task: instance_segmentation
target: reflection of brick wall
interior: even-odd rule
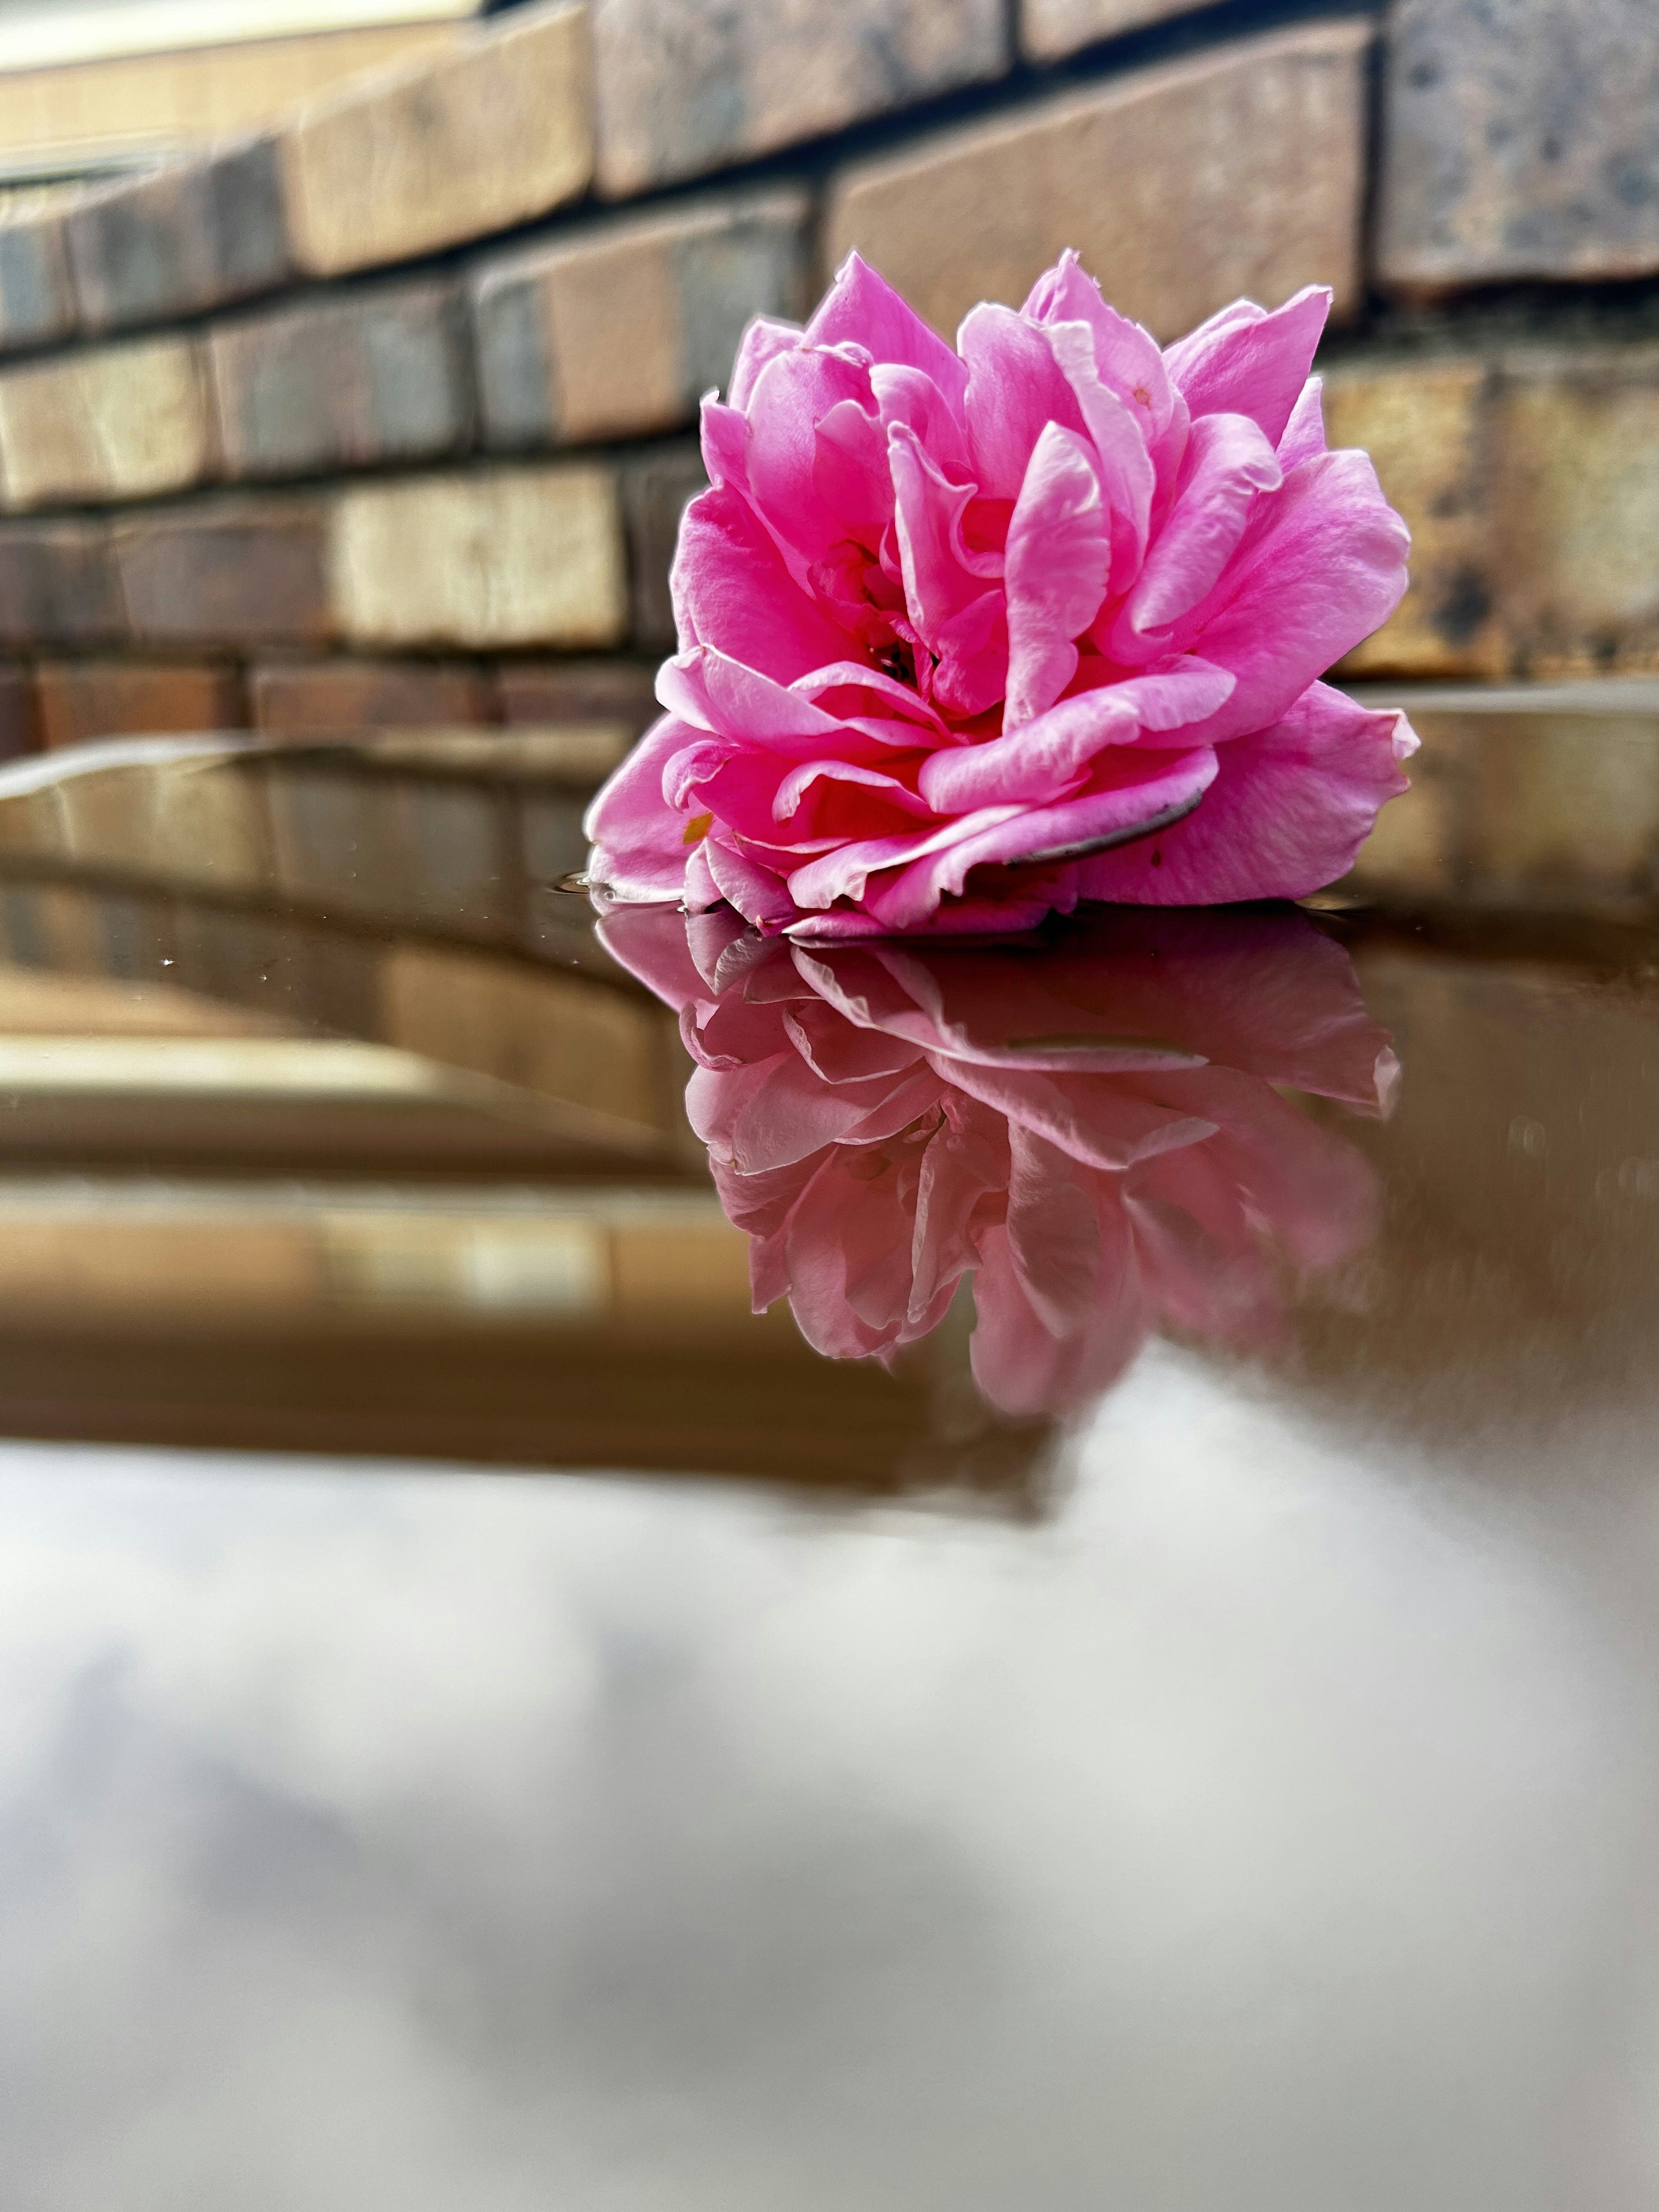
[[[1336,289],[1330,420],[1339,439],[1367,444],[1419,539],[1412,597],[1347,673],[1444,678],[1649,671],[1659,659],[1659,327],[1646,287],[1659,276],[1659,183],[1650,125],[1659,77],[1646,0],[1404,0],[1392,11],[1265,28],[1255,0],[1189,15],[1177,0],[1018,0],[1012,20],[998,0],[790,0],[712,13],[692,0],[595,0],[520,9],[306,104],[264,134],[0,221],[0,750],[143,727],[582,719],[556,676],[562,655],[608,656],[637,722],[650,714],[647,665],[672,641],[665,573],[678,511],[700,479],[691,431],[699,392],[720,381],[750,313],[799,315],[838,255],[857,245],[945,328],[981,293],[1015,297],[1062,245],[1077,244],[1117,300],[1166,337],[1243,290],[1272,301],[1310,279]]]

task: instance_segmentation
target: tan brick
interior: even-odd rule
[[[586,9],[562,5],[518,13],[430,57],[368,76],[297,112],[284,135],[283,153],[295,260],[303,270],[324,276],[403,259],[489,234],[538,216],[580,193],[592,175],[591,68]]]
[[[1020,9],[1020,49],[1026,57],[1039,61],[1056,59],[1074,53],[1086,46],[1191,11],[1194,0],[1022,0]]]
[[[45,661],[36,670],[41,742],[53,749],[109,736],[213,730],[240,726],[242,719],[239,686],[233,672],[220,665],[201,662]]]
[[[1384,283],[1418,295],[1515,279],[1628,279],[1659,270],[1659,169],[1655,161],[1654,112],[1659,99],[1659,46],[1650,0],[1397,0],[1389,13],[1386,67],[1386,128],[1381,162],[1378,258]]]
[[[805,195],[793,190],[731,197],[597,225],[484,264],[473,275],[481,404],[487,439],[496,447],[592,440],[671,428],[694,419],[700,394],[726,381],[744,326],[757,313],[794,318],[804,311]]]
[[[16,509],[56,501],[102,501],[140,497],[185,489],[213,473],[215,446],[205,384],[195,345],[186,337],[166,337],[86,349],[0,374],[0,482],[7,505]]]
[[[628,629],[628,601],[616,476],[605,466],[571,464],[494,469],[352,486],[337,495],[332,510],[332,564],[337,618],[341,633],[352,642],[375,647],[454,645],[479,648],[609,646],[618,642]]]
[[[325,515],[319,502],[301,499],[218,498],[180,511],[150,512],[118,526],[113,532],[113,550],[131,634],[140,642],[150,644],[320,642],[328,637],[330,619]]]
[[[1571,674],[1659,668],[1659,346],[1573,355],[1513,354],[1504,360],[1497,421],[1493,494],[1493,564],[1513,661],[1530,674]]]
[[[594,39],[599,138],[599,184],[605,196],[623,198],[671,179],[702,173],[1005,72],[1010,58],[1001,0],[765,0],[765,5],[715,6],[678,0],[595,0]]]
[[[1371,454],[1385,495],[1405,519],[1413,534],[1409,589],[1395,616],[1341,663],[1346,678],[1375,675],[1470,676],[1501,674],[1505,665],[1504,646],[1495,613],[1490,514],[1492,368],[1480,359],[1385,362],[1337,371],[1326,379],[1323,409],[1331,447],[1358,447]]]
[[[256,729],[283,733],[337,732],[368,728],[418,728],[489,724],[495,719],[493,690],[484,672],[474,664],[432,660],[378,660],[341,657],[297,662],[271,662],[249,671],[251,719]]]
[[[834,183],[824,228],[828,266],[855,246],[941,331],[952,335],[961,317],[981,297],[1018,303],[1042,270],[1072,245],[1113,302],[1167,340],[1243,293],[1273,305],[1310,280],[1334,286],[1339,318],[1358,303],[1367,26],[1344,22],[1307,26],[1230,45],[1215,53],[1127,75],[1098,88],[1037,102],[1008,117],[945,132],[901,155],[849,167]]]

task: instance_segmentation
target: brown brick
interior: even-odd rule
[[[481,406],[488,442],[499,447],[586,441],[671,428],[694,419],[700,394],[726,382],[743,328],[757,313],[793,318],[804,313],[805,195],[772,190],[599,224],[480,264],[473,279]]]
[[[1310,280],[1334,286],[1339,318],[1357,304],[1363,167],[1365,24],[1340,22],[1296,27],[1032,105],[999,119],[945,132],[898,155],[845,169],[833,186],[825,226],[828,265],[855,246],[940,331],[952,335],[960,319],[981,297],[1018,303],[1039,273],[1072,245],[1114,303],[1167,340],[1243,293],[1273,305]]]
[[[251,717],[254,727],[269,732],[318,733],[381,727],[427,727],[490,723],[495,718],[495,702],[487,676],[476,665],[462,662],[334,659],[261,664],[249,672]]]
[[[457,452],[469,442],[471,427],[471,371],[465,319],[456,288],[442,282],[353,287],[343,294],[218,325],[210,335],[209,353],[226,474],[243,477],[292,475],[373,464],[429,459]]]
[[[1020,9],[1020,49],[1025,56],[1039,62],[1066,57],[1090,45],[1192,11],[1195,0],[1022,0]]]
[[[161,732],[183,732],[236,727],[241,724],[240,689],[233,673],[224,667],[201,662],[44,661],[37,668],[37,682],[42,744],[53,749],[108,736]]]
[[[330,275],[398,260],[473,239],[540,216],[583,191],[592,172],[587,10],[562,5],[520,11],[416,63],[378,72],[298,111],[284,134],[285,172],[298,264],[313,274]]]
[[[35,751],[40,744],[34,684],[29,670],[19,663],[0,662],[0,762]]]
[[[1401,0],[1390,12],[1379,230],[1379,267],[1385,283],[1419,294],[1516,278],[1626,279],[1659,269],[1659,146],[1652,120],[1659,99],[1659,40],[1650,0]]]
[[[507,724],[543,726],[617,724],[634,737],[641,732],[659,713],[654,696],[654,671],[651,664],[621,660],[571,660],[509,662],[498,669],[497,683],[503,718]]]
[[[114,554],[132,635],[144,644],[324,641],[330,632],[326,520],[321,504],[306,500],[238,500],[215,501],[189,509],[149,514],[119,525],[113,532]]]
[[[15,645],[76,645],[118,641],[126,635],[125,617],[107,526],[99,520],[75,520],[17,521],[0,524],[0,641]]]
[[[1536,675],[1659,669],[1659,346],[1555,354],[1518,351],[1505,358],[1498,401],[1494,471],[1492,558],[1497,591],[1513,665]]]
[[[617,482],[612,468],[586,464],[553,464],[538,467],[495,468],[349,486],[334,497],[331,517],[331,564],[338,630],[354,643],[373,647],[459,646],[480,649],[609,646],[621,641],[629,617]]]
[[[664,181],[700,174],[1005,72],[1010,59],[1005,12],[997,0],[785,0],[761,6],[686,5],[686,0],[595,0],[594,40],[599,138],[599,185],[606,196],[624,198]]]
[[[88,331],[103,331],[174,318],[256,294],[282,283],[290,270],[277,145],[269,138],[212,150],[88,194],[65,215],[64,228],[81,325]]]
[[[698,447],[689,442],[666,444],[629,459],[623,474],[631,582],[633,643],[641,652],[671,651],[678,641],[668,580],[681,517],[687,503],[708,485]]]
[[[10,195],[0,208],[0,350],[48,343],[67,337],[75,326],[75,305],[57,191],[43,189],[40,192]]]
[[[1492,397],[1495,377],[1491,363],[1468,359],[1396,362],[1340,369],[1326,379],[1323,406],[1331,447],[1358,447],[1370,453],[1385,494],[1409,525],[1413,538],[1409,591],[1395,617],[1341,664],[1343,675],[1501,675],[1507,660],[1497,614],[1491,545]]]
[[[91,349],[0,373],[0,482],[7,505],[15,508],[59,501],[124,500],[185,489],[210,474],[216,461],[207,392],[194,344],[185,337],[165,337]]]

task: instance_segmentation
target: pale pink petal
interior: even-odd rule
[[[678,898],[689,855],[685,840],[686,817],[669,807],[663,797],[663,775],[670,762],[700,734],[671,714],[655,722],[595,796],[584,819],[583,831],[591,846],[588,875],[619,899]]]
[[[1004,732],[1030,721],[1055,703],[1076,672],[1079,656],[1073,639],[1087,629],[1103,599],[1109,560],[1109,523],[1091,451],[1083,437],[1050,423],[1039,436],[1008,530],[1005,567],[1009,654]]]
[[[1194,417],[1217,412],[1247,414],[1257,421],[1271,444],[1278,445],[1310,368],[1333,297],[1328,288],[1310,284],[1270,313],[1247,301],[1238,302],[1165,351],[1164,358],[1171,377],[1182,391]]]
[[[1322,380],[1311,376],[1305,384],[1276,449],[1282,472],[1288,475],[1291,469],[1328,450],[1322,412]]]
[[[791,892],[800,909],[823,909],[842,898],[862,899],[869,877],[878,870],[901,866],[1024,813],[1024,809],[1016,805],[987,807],[957,818],[933,830],[850,842],[796,870],[788,879]]]
[[[1144,634],[1166,627],[1194,607],[1212,590],[1237,546],[1258,495],[1279,489],[1283,474],[1273,448],[1256,423],[1243,415],[1212,414],[1194,421],[1171,506],[1112,633],[1108,649],[1123,658],[1119,641],[1121,630]]]
[[[1060,324],[1048,327],[1043,333],[1071,389],[1098,462],[1105,498],[1112,519],[1111,563],[1115,591],[1126,588],[1138,573],[1147,545],[1157,474],[1146,442],[1143,411],[1123,400],[1101,381],[1096,365],[1092,335],[1085,325]]]
[[[848,658],[855,649],[854,639],[808,598],[792,578],[780,550],[749,503],[727,485],[698,495],[684,515],[670,584],[682,647],[702,644],[726,651],[784,684],[815,667]]]
[[[1084,323],[1091,331],[1096,369],[1101,381],[1133,410],[1140,410],[1144,441],[1151,449],[1169,429],[1177,403],[1161,350],[1151,333],[1105,303],[1097,283],[1082,268],[1076,252],[1067,248],[1054,268],[1038,279],[1020,313],[1028,319],[1045,324]]]
[[[892,509],[867,362],[861,350],[804,344],[770,361],[758,375],[748,407],[745,457],[750,494],[771,530],[808,556],[850,535],[873,547]],[[834,415],[839,425],[827,442],[819,439],[819,424]]]
[[[980,491],[994,497],[1017,500],[1036,441],[1049,422],[1081,432],[1085,422],[1075,394],[1055,360],[1048,335],[1006,307],[981,304],[972,310],[961,326],[957,340],[968,372],[965,412],[975,474]]]
[[[1036,802],[1066,794],[1089,771],[1090,764],[1105,748],[1128,744],[1143,730],[1164,732],[1200,724],[1219,710],[1233,687],[1230,674],[1194,657],[1168,669],[1067,698],[1012,735],[930,755],[922,764],[918,784],[922,796],[939,814],[1010,801]]]
[[[945,896],[963,895],[970,871],[993,867],[1054,867],[1147,836],[1178,820],[1196,807],[1216,774],[1216,755],[1209,748],[1174,755],[1121,748],[1096,775],[1097,787],[1052,806],[1023,808],[1008,821],[988,824],[911,862],[892,877],[882,876],[870,884],[863,902],[873,915],[895,931],[912,931],[930,919]],[[1079,894],[1051,879],[1046,889],[1050,904],[1069,912]]]
[[[770,317],[753,317],[744,331],[736,356],[726,397],[732,410],[744,410],[761,372],[771,360],[799,346],[805,335],[799,325]]]
[[[1366,710],[1324,684],[1316,684],[1275,726],[1218,748],[1218,774],[1199,809],[1173,828],[1149,840],[1079,864],[1083,895],[1092,899],[1161,904],[1206,903],[1305,896],[1346,873],[1383,803],[1408,787],[1398,764],[1416,744],[1401,714]]]
[[[968,373],[954,352],[855,252],[842,263],[826,296],[805,329],[807,341],[820,345],[851,341],[864,346],[873,360],[915,368],[928,376],[952,407],[960,410]]]
[[[795,908],[781,879],[722,838],[711,834],[704,847],[710,875],[720,895],[750,925],[762,930],[775,929],[795,917]]]
[[[1211,743],[1267,726],[1288,709],[1309,685],[1385,620],[1405,592],[1409,532],[1382,497],[1370,461],[1360,452],[1335,452],[1304,462],[1288,475],[1281,489],[1258,501],[1240,548],[1209,598],[1175,626],[1174,640],[1236,673],[1237,686],[1210,725],[1195,733]]]

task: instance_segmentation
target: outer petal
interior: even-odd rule
[[[783,684],[815,667],[853,657],[857,648],[850,634],[831,621],[792,579],[781,551],[744,496],[726,485],[702,494],[689,505],[683,520],[670,583],[682,647],[710,645],[746,661]]]
[[[1403,715],[1365,710],[1323,684],[1315,684],[1281,721],[1218,749],[1219,773],[1200,808],[1173,828],[1150,840],[1080,864],[1082,896],[1094,899],[1154,904],[1200,904],[1307,896],[1346,873],[1383,803],[1409,787],[1399,764],[1417,745]]]
[[[1013,800],[1038,804],[1059,799],[1073,789],[1106,747],[1129,744],[1141,730],[1168,732],[1200,724],[1223,706],[1233,686],[1228,673],[1202,660],[1192,658],[1170,668],[1075,696],[1010,735],[933,754],[922,763],[919,781],[921,795],[941,814]]]
[[[1061,866],[1087,854],[1150,834],[1195,807],[1216,775],[1216,757],[1208,748],[1172,755],[1123,747],[1112,757],[1097,787],[1055,805],[1020,810],[1001,822],[968,816],[950,844],[922,853],[895,878],[872,883],[863,902],[875,917],[894,930],[914,930],[932,918],[945,895],[961,896],[973,869]],[[1066,911],[1076,903],[1076,891],[1064,895],[1057,881],[1048,893],[1049,904]]]
[[[1004,561],[1010,657],[1004,717],[1005,733],[1042,714],[1058,700],[1078,668],[1079,653],[1073,640],[1089,628],[1103,595],[1110,556],[1109,520],[1103,501],[1098,477],[1085,439],[1050,422],[1039,437],[1010,524]]]
[[[1037,440],[1048,422],[1080,431],[1085,425],[1077,398],[1056,361],[1048,335],[1006,307],[983,303],[972,310],[961,326],[957,340],[969,373],[964,406],[978,489],[991,497],[1017,499]]]
[[[623,900],[664,900],[679,897],[688,859],[685,817],[673,811],[663,799],[663,771],[674,757],[701,734],[672,715],[664,715],[650,728],[591,802],[583,830],[592,848],[588,865],[589,876]]]
[[[1111,647],[1120,657],[1139,658],[1122,652],[1120,632],[1144,634],[1167,627],[1199,604],[1212,589],[1237,546],[1258,494],[1279,489],[1283,476],[1273,447],[1255,421],[1241,414],[1211,414],[1194,422],[1173,504],[1164,519],[1113,634]]]
[[[1021,311],[1025,318],[1044,324],[1085,323],[1091,332],[1096,370],[1102,382],[1126,404],[1142,411],[1145,441],[1150,447],[1164,436],[1176,411],[1176,401],[1162,353],[1152,334],[1105,303],[1097,283],[1082,268],[1076,252],[1067,248],[1054,268],[1038,279]]]
[[[955,410],[961,408],[968,373],[961,359],[854,251],[843,261],[825,297],[806,327],[805,338],[813,344],[828,345],[850,341],[863,346],[874,360],[915,368],[929,377]]]
[[[732,410],[744,410],[760,374],[770,360],[800,345],[804,334],[800,325],[775,319],[758,315],[749,322],[740,340],[729,384],[727,399]]]
[[[1235,672],[1238,684],[1214,721],[1194,734],[1212,742],[1265,727],[1285,714],[1307,687],[1388,617],[1404,594],[1410,533],[1383,498],[1369,458],[1358,451],[1321,454],[1292,471],[1279,492],[1261,499],[1238,551],[1208,599],[1176,625],[1172,641]]]
[[[1250,415],[1261,426],[1271,445],[1278,445],[1306,379],[1334,297],[1328,287],[1308,286],[1270,314],[1250,301],[1237,301],[1168,349],[1164,356],[1170,375],[1183,393],[1194,417],[1217,411]]]

